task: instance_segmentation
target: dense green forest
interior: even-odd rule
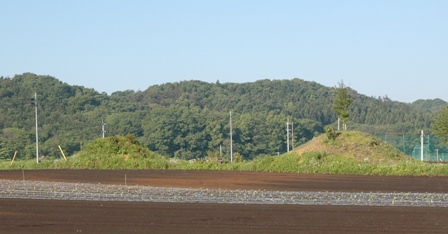
[[[185,81],[151,86],[142,92],[129,90],[115,92],[110,95],[81,86],[71,86],[53,77],[26,73],[12,77],[0,77],[0,158],[10,159],[16,150],[20,159],[35,158],[35,115],[34,94],[37,93],[37,100],[39,143],[39,153],[48,157],[60,157],[59,144],[68,156],[82,150],[83,146],[95,139],[102,137],[102,120],[105,124],[106,136],[131,134],[150,150],[166,156],[187,159],[195,159],[208,157],[229,157],[230,141],[229,114],[232,110],[233,152],[248,160],[261,155],[275,155],[287,151],[286,123],[289,119],[290,138],[292,147],[303,143],[324,132],[324,126],[334,124],[337,119],[332,107],[335,94],[335,87],[326,87],[317,83],[299,79],[283,80],[261,80],[249,83],[209,83],[198,81]],[[404,103],[393,101],[386,97],[369,97],[358,93],[351,89],[350,94],[353,100],[349,110],[350,117],[348,123],[348,129],[364,131],[373,135],[396,134],[418,135],[421,128],[430,134],[430,127],[435,115],[447,103],[442,100],[418,100],[413,103]]]

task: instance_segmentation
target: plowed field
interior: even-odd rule
[[[417,206],[315,205],[207,203],[165,202],[112,201],[0,198],[0,233],[311,233],[362,233],[375,232],[398,233],[448,233],[448,207]],[[346,192],[353,193],[429,193],[444,194],[448,193],[448,177],[396,177],[374,176],[312,175],[277,173],[232,172],[214,171],[112,170],[48,170],[18,171],[0,171],[0,184],[7,180],[26,181],[43,181],[108,185],[147,186],[173,188],[274,191]]]

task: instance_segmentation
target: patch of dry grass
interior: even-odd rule
[[[323,134],[304,144],[297,148],[296,153],[300,155],[311,152],[321,152],[330,157],[333,155],[355,159],[356,161],[380,163],[385,162],[393,162],[411,160],[413,159],[411,158],[395,148],[391,145],[372,136],[362,132],[354,131],[346,131],[342,132],[339,132],[335,140],[329,140],[325,134]]]

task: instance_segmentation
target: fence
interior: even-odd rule
[[[422,155],[421,152],[421,135],[386,135],[376,137],[390,144],[399,150],[407,155],[416,159],[421,160]],[[426,135],[428,136],[424,136],[423,149],[423,161],[432,162],[448,162],[448,145],[436,136]]]

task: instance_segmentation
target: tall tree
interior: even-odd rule
[[[448,105],[447,105],[439,111],[436,116],[431,126],[431,129],[435,135],[439,136],[441,138],[446,142],[448,142]]]
[[[339,83],[338,81],[338,86],[336,89],[336,96],[333,104],[333,108],[336,113],[338,117],[338,131],[339,129],[339,120],[341,120],[343,124],[343,129],[346,130],[347,128],[347,122],[349,118],[349,107],[353,100],[349,93],[349,89],[344,83],[342,79]]]

